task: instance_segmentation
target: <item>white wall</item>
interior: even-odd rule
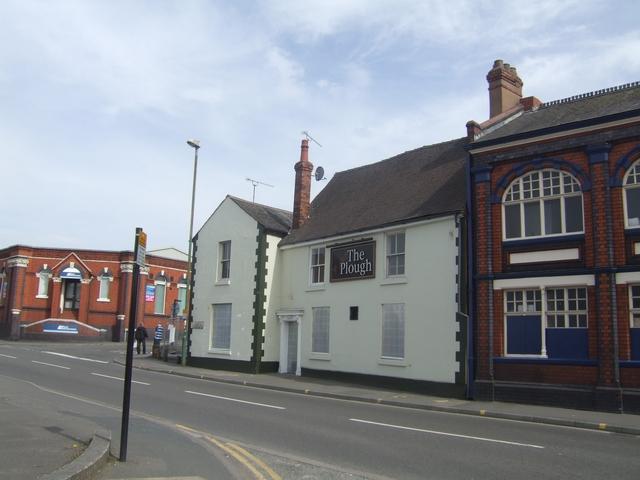
[[[279,308],[280,296],[280,283],[278,279],[282,274],[279,259],[280,251],[278,247],[281,238],[273,235],[267,235],[268,248],[267,249],[267,262],[266,289],[265,294],[266,298],[265,305],[265,329],[264,333],[265,339],[263,346],[264,354],[262,361],[279,361],[279,354],[280,340],[279,325],[276,316],[276,312]]]
[[[305,312],[301,323],[302,333],[301,364],[303,368],[357,373],[453,383],[458,366],[454,358],[459,347],[455,339],[458,326],[455,320],[457,308],[455,299],[457,266],[455,260],[458,250],[454,241],[457,234],[454,217],[447,217],[430,222],[387,231],[404,230],[406,235],[405,278],[396,282],[385,278],[386,258],[385,231],[351,238],[332,239],[331,244],[371,237],[376,241],[376,275],[374,279],[354,280],[329,283],[330,249],[326,249],[325,284],[320,289],[309,287],[309,262],[310,248],[324,245],[321,243],[284,249],[280,252],[281,262],[279,279],[281,287],[280,304],[281,309],[301,309]],[[381,360],[381,327],[383,303],[405,303],[405,361]],[[330,306],[330,354],[323,359],[311,353],[312,306]],[[349,306],[359,306],[359,321],[349,321]]]
[[[256,253],[258,229],[256,221],[248,215],[230,199],[226,198],[201,229],[198,235],[196,257],[193,314],[193,322],[203,322],[204,329],[193,329],[191,352],[192,357],[202,357],[249,361],[252,355],[251,346],[252,340],[251,336],[254,298]],[[231,344],[229,352],[214,352],[211,348],[211,331],[214,303],[232,303],[232,313]],[[219,259],[219,242],[231,240],[230,282],[217,282]]]

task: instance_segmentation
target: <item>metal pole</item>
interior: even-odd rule
[[[190,336],[191,313],[192,281],[192,248],[193,226],[196,183],[199,145],[193,141],[189,141],[188,144],[193,147],[195,151],[191,207],[189,236],[188,253],[187,291],[186,306],[186,321],[185,330],[183,333],[181,363],[182,367],[187,365],[187,359]]]
[[[132,286],[131,301],[128,330],[127,335],[127,342],[125,376],[122,413],[121,430],[120,451],[119,460],[125,463],[127,454],[128,431],[132,373],[133,349],[135,326],[137,311],[139,276],[140,268],[137,262],[139,243],[139,237],[142,232],[142,228],[137,227],[136,230],[136,238],[134,250],[134,261]]]

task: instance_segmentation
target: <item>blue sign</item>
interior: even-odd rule
[[[73,267],[67,267],[61,272],[60,277],[60,278],[71,279],[82,279],[82,273],[77,268]]]
[[[155,285],[147,285],[145,289],[145,301],[148,302],[154,302],[155,300]]]
[[[78,329],[77,325],[73,324],[53,322],[47,322],[44,324],[43,333],[53,333],[74,334],[78,334]]]

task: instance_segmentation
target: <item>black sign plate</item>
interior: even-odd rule
[[[375,278],[375,241],[370,241],[338,246],[331,249],[331,258],[330,281],[335,282],[339,281]]]

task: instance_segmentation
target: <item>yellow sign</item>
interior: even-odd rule
[[[147,241],[147,235],[144,231],[140,231],[138,235],[136,262],[142,268],[145,264],[146,249]]]

